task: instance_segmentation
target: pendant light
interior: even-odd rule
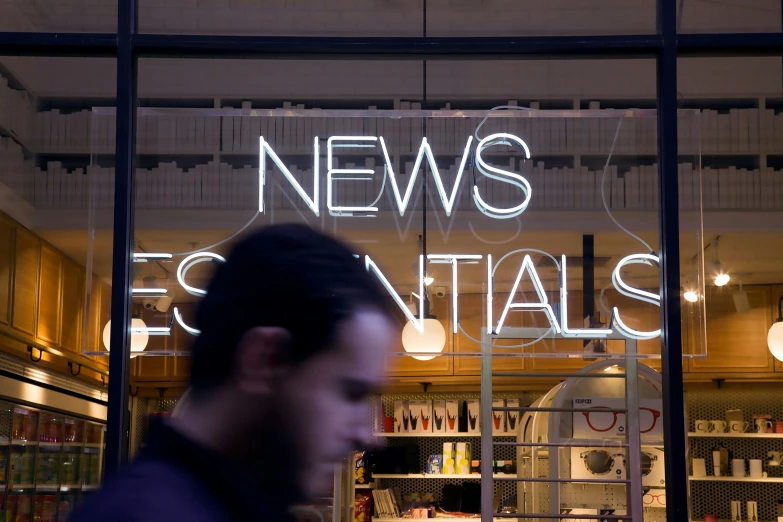
[[[779,361],[783,361],[783,296],[780,296],[778,303],[778,317],[771,327],[768,333],[768,347],[773,356]]]
[[[131,345],[130,349],[131,353],[130,358],[135,358],[139,352],[144,352],[149,340],[149,336],[146,323],[140,317],[133,317],[131,324],[131,338],[130,336]],[[110,353],[111,319],[106,324],[104,328],[102,337],[104,346]]]
[[[426,206],[427,188],[427,172],[425,166],[425,173],[423,181],[422,214],[422,234],[418,237],[424,262],[424,274],[417,272],[417,277],[424,277],[423,294],[422,298],[423,308],[418,310],[417,316],[422,323],[421,332],[410,320],[405,326],[402,333],[402,345],[407,353],[433,353],[442,352],[446,343],[446,335],[444,327],[436,317],[430,313],[430,303],[428,295],[428,288],[435,280],[427,274],[426,269],[427,252],[426,243],[426,220],[427,210]],[[435,359],[435,355],[418,356],[414,355],[413,358],[419,360],[428,360]]]

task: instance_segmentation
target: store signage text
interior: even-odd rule
[[[422,140],[407,186],[400,187],[383,137],[369,136],[332,136],[327,139],[326,206],[329,214],[335,216],[374,216],[378,211],[378,207],[371,205],[335,205],[334,194],[340,181],[370,181],[376,172],[371,168],[335,168],[335,150],[342,148],[371,148],[380,147],[387,175],[399,213],[405,215],[423,161],[427,161],[446,215],[451,215],[470,153],[473,137],[468,135],[454,184],[449,195],[444,185],[432,150],[425,136]],[[500,145],[518,147],[526,159],[530,159],[530,152],[526,143],[519,137],[509,133],[495,133],[479,140],[475,150],[475,167],[483,176],[520,188],[523,198],[510,207],[496,207],[488,203],[482,198],[478,185],[473,182],[472,193],[474,203],[481,212],[494,219],[511,219],[525,211],[530,201],[532,193],[530,184],[522,175],[490,165],[483,159],[483,153],[487,148]],[[259,186],[259,212],[265,212],[264,198],[267,172],[267,157],[273,162],[314,214],[318,216],[321,212],[320,191],[320,144],[318,136],[313,139],[313,191],[311,197],[306,191],[262,135],[260,141]]]
[[[564,337],[593,339],[607,337],[615,329],[625,337],[633,339],[650,339],[660,336],[660,329],[652,331],[638,331],[626,325],[618,308],[613,307],[611,319],[607,328],[571,328],[568,323],[567,257],[562,255],[559,266],[560,286],[560,302],[559,313],[555,313],[531,257],[524,256],[508,298],[497,321],[493,318],[493,273],[497,265],[493,265],[492,256],[486,255],[487,292],[486,296],[487,312],[485,327],[494,334],[499,334],[506,325],[508,314],[515,309],[543,313],[554,332]],[[452,285],[451,302],[454,333],[458,332],[459,321],[458,268],[460,263],[470,262],[475,263],[483,259],[483,255],[471,254],[429,254],[426,259],[419,255],[419,285],[417,294],[419,301],[419,310],[423,312],[425,266],[426,262],[451,264],[452,270]],[[659,258],[651,254],[634,254],[625,257],[618,262],[612,274],[612,284],[617,291],[629,298],[660,306],[660,296],[627,284],[622,278],[621,270],[629,264],[644,264],[657,266]],[[184,290],[192,295],[202,297],[206,294],[206,290],[192,286],[186,282],[187,273],[195,264],[212,261],[225,262],[224,258],[217,254],[209,252],[200,252],[188,256],[179,263],[177,270],[177,281]],[[409,321],[419,330],[423,330],[423,316],[415,316],[370,256],[364,256],[364,264],[368,272],[374,274],[386,289]],[[198,335],[200,331],[185,323],[176,305],[173,310],[172,323],[169,327],[151,327],[131,331],[139,334],[143,330],[152,335],[168,335],[174,320],[189,334]],[[520,285],[525,277],[532,284],[538,298],[536,302],[515,302]],[[136,262],[152,259],[172,259],[172,254],[145,254],[133,254]],[[133,293],[137,295],[146,293],[144,289],[134,289]],[[156,295],[166,294],[157,291]]]

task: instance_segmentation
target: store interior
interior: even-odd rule
[[[388,284],[390,305],[399,320],[400,343],[387,358],[384,389],[371,400],[367,423],[373,446],[348,456],[335,475],[334,494],[295,511],[306,522],[391,522],[403,518],[478,519],[488,484],[495,521],[524,514],[573,515],[573,520],[631,518],[652,522],[666,520],[662,404],[659,271],[653,262],[629,263],[629,255],[655,256],[660,247],[655,59],[408,60],[372,57],[359,60],[301,60],[140,58],[138,75],[132,324],[166,331],[131,336],[130,454],[140,450],[151,419],[170,416],[187,388],[195,311],[215,266],[243,234],[272,223],[305,223],[345,240]],[[112,285],[117,61],[113,58],[0,56],[0,268],[0,485],[5,521],[60,521],[102,483],[105,417],[14,390],[18,380],[106,402]],[[690,520],[773,521],[783,514],[783,341],[781,307],[783,300],[783,63],[780,57],[678,57],[679,137],[679,209],[683,372]],[[142,32],[221,34],[278,31],[320,36],[327,25],[345,37],[374,19],[374,35],[418,35],[420,1],[404,5],[367,8],[338,21],[332,9],[305,15],[288,5],[274,20],[262,9],[218,17],[208,9],[139,2]],[[654,2],[639,2],[634,10],[608,9],[522,12],[495,0],[483,9],[454,15],[448,2],[431,2],[430,35],[507,35],[522,24],[544,34],[654,33]],[[682,32],[780,32],[780,2],[762,1],[751,7],[693,0],[682,7]],[[12,21],[0,1],[0,27],[96,32],[116,29],[116,4],[100,1],[88,16],[77,8],[40,21],[36,12],[18,8]],[[487,176],[479,163],[481,139],[496,132],[523,139],[490,143],[483,153],[487,165],[525,177],[529,189]],[[409,331],[427,301],[427,338]],[[594,331],[570,337],[555,329],[564,325]],[[332,150],[329,136],[354,136]],[[522,211],[498,216],[530,195]],[[318,194],[314,186],[314,137],[317,145]],[[507,335],[486,331],[503,320]],[[170,17],[165,9],[183,9],[186,16]],[[431,157],[419,150],[425,136]]]

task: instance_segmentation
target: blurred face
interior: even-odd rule
[[[355,449],[367,443],[370,437],[368,396],[381,384],[385,356],[392,348],[399,333],[386,315],[371,309],[356,313],[339,327],[334,346],[300,365],[283,381],[279,396],[283,419],[298,457],[300,468],[297,473],[302,492],[309,497],[325,494],[331,490],[336,466]]]

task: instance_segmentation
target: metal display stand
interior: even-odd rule
[[[539,448],[608,447],[622,448],[627,451],[627,475],[626,480],[561,478],[558,450],[549,452],[549,477],[523,477],[519,471],[517,477],[505,479],[530,484],[534,499],[538,500],[537,484],[616,484],[625,486],[627,510],[625,515],[578,515],[579,519],[622,520],[643,520],[641,450],[641,435],[639,429],[639,372],[654,385],[659,395],[661,379],[659,374],[647,366],[638,364],[637,342],[615,332],[600,339],[624,341],[625,355],[602,355],[606,360],[597,362],[575,373],[492,372],[492,340],[497,339],[536,339],[547,335],[547,329],[535,328],[515,328],[507,327],[499,334],[491,334],[482,328],[481,397],[481,447],[483,455],[491,455],[494,443],[492,436],[492,411],[515,411],[532,418],[534,425],[533,437],[528,441],[522,436],[517,437],[517,442],[500,444],[511,444],[520,448],[530,448],[531,464],[535,470]],[[569,434],[564,434],[563,425],[569,431],[573,413],[585,410],[573,408],[570,404],[575,392],[583,393],[590,388],[581,383],[598,379],[625,379],[625,408],[616,410],[607,409],[602,411],[626,414],[626,426],[636,428],[626,430],[626,440],[574,441]],[[523,378],[562,377],[566,380],[529,407],[492,408],[492,377],[518,377]],[[490,522],[495,518],[538,519],[559,519],[574,518],[573,514],[561,514],[559,487],[549,487],[549,513],[522,512],[511,514],[494,514],[492,462],[482,458],[481,465],[481,522]],[[549,437],[547,441],[535,440],[541,414],[546,414]],[[610,374],[601,370],[614,365],[625,368],[625,372]],[[560,335],[551,334],[550,339],[569,339]],[[520,420],[520,434],[526,421]],[[518,494],[518,506],[525,505],[520,500],[522,496]]]

